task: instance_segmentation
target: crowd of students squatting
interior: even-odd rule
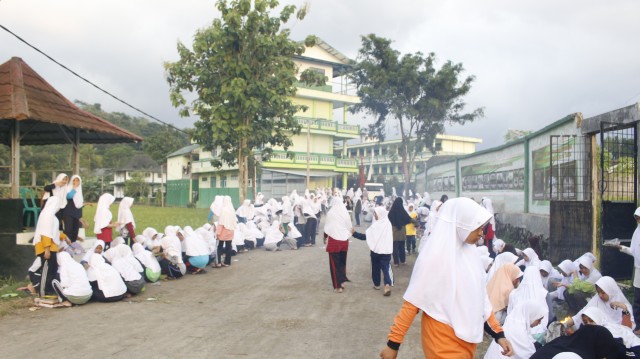
[[[33,242],[36,257],[29,271],[30,285],[25,289],[38,296],[56,295],[64,306],[83,304],[91,300],[105,302],[117,301],[144,291],[146,283],[158,281],[162,277],[177,279],[188,273],[203,274],[206,267],[223,268],[230,266],[232,255],[261,247],[267,251],[292,250],[315,246],[321,216],[325,216],[322,238],[329,260],[331,282],[335,293],[343,293],[348,280],[346,267],[350,237],[365,241],[370,250],[372,287],[389,297],[394,284],[393,266],[405,265],[407,255],[417,255],[402,306],[395,317],[380,358],[395,358],[415,316],[420,314],[423,352],[427,358],[473,358],[477,347],[487,333],[492,339],[484,358],[626,358],[640,356],[640,339],[636,330],[640,306],[640,230],[636,229],[630,247],[617,246],[619,250],[634,257],[634,306],[630,303],[612,278],[601,275],[595,267],[596,257],[589,252],[576,259],[567,259],[554,266],[533,248],[518,249],[495,236],[496,224],[491,200],[483,197],[480,204],[469,198],[431,200],[428,193],[412,195],[408,198],[381,195],[370,200],[366,191],[320,189],[266,200],[260,192],[253,202],[246,200],[236,209],[229,196],[215,196],[207,222],[197,229],[167,224],[162,233],[149,226],[138,235],[132,209],[133,199],[127,196],[120,201],[115,222],[110,209],[116,198],[107,192],[99,197],[94,220],[95,243],[87,252],[77,242],[84,204],[81,177],[61,174],[46,188]],[[355,231],[364,221],[372,223],[364,232]],[[640,208],[633,214],[640,224]]]

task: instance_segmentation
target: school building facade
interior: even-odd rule
[[[283,196],[295,189],[303,192],[307,186],[307,172],[309,179],[308,188],[346,186],[347,174],[359,172],[357,160],[346,157],[346,140],[358,138],[360,134],[360,126],[347,123],[347,107],[358,103],[360,99],[354,95],[345,76],[353,62],[331,46],[319,39],[315,46],[307,48],[302,55],[294,57],[299,73],[311,69],[325,75],[329,81],[325,86],[307,86],[298,82],[296,95],[293,99],[294,104],[307,106],[307,110],[296,113],[296,118],[301,127],[301,134],[292,135],[293,145],[289,147],[288,152],[294,153],[291,159],[283,148],[273,148],[273,155],[269,161],[259,163],[252,171],[256,170],[257,191],[262,192],[266,198]],[[217,156],[217,151],[203,151],[199,145],[193,144],[168,155],[167,162],[167,205],[176,206],[194,205],[200,208],[208,207],[216,195],[231,195],[234,205],[239,205],[238,171],[236,167],[223,166],[215,169],[211,164],[211,160]],[[343,142],[343,153],[334,154],[334,145]],[[252,197],[254,180],[250,175],[249,181],[248,196]]]

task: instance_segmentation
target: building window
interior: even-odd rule
[[[208,180],[208,178],[206,177],[201,177],[201,181],[203,182],[207,182]]]
[[[210,188],[215,188],[216,186],[216,177],[214,176],[211,177]]]
[[[225,176],[220,176],[220,188],[226,188],[227,186],[227,177]]]

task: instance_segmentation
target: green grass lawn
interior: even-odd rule
[[[136,233],[140,235],[146,227],[153,227],[159,232],[163,232],[166,225],[176,225],[183,227],[188,225],[194,228],[194,229],[206,223],[209,212],[209,209],[167,207],[161,208],[161,207],[138,205],[134,204],[131,208],[136,224]],[[90,204],[83,207],[83,217],[90,227],[85,229],[87,237],[96,237],[93,231],[94,221],[94,217],[96,209],[96,204]],[[119,203],[114,203],[110,208],[113,215],[113,221],[117,221],[117,216]]]

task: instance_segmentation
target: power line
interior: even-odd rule
[[[82,76],[77,73],[61,63],[57,61],[47,54],[39,49],[8,29],[4,26],[0,24],[0,28],[12,35],[25,44],[46,57],[53,62],[82,80],[104,93],[125,105],[138,112],[152,119],[176,130],[188,135],[187,132],[172,125],[159,119],[152,115],[132,105],[109,92]]]

